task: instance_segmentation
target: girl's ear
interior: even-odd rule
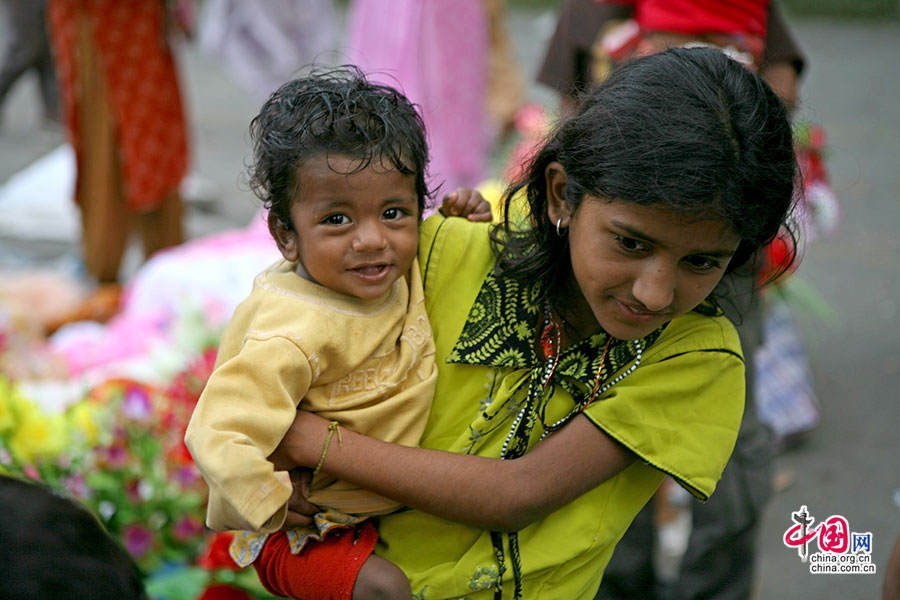
[[[270,210],[267,217],[268,227],[270,232],[284,258],[289,261],[294,262],[299,260],[299,245],[297,235],[293,230]]]
[[[545,172],[545,177],[547,188],[547,209],[550,222],[555,226],[558,222],[560,228],[567,227],[571,216],[571,209],[566,200],[566,190],[567,180],[565,171],[561,163],[554,161],[547,165]]]

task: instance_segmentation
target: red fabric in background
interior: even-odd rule
[[[729,34],[746,34],[766,37],[766,25],[770,0],[616,0],[611,3],[635,5],[635,19],[642,29],[649,31],[668,31],[692,35],[713,32]]]
[[[116,126],[118,151],[121,160],[128,206],[133,212],[158,209],[164,196],[177,188],[186,172],[188,156],[186,127],[175,64],[167,40],[165,3],[161,0],[49,0],[48,19],[66,121],[77,153],[79,130],[76,107],[79,93],[79,75],[75,52],[80,21],[87,24],[98,56]]]

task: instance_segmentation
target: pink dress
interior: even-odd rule
[[[429,171],[432,186],[440,184],[442,194],[452,191],[459,186],[475,187],[486,178],[490,136],[486,111],[487,72],[489,49],[489,23],[482,0],[353,0],[348,13],[348,59],[369,74],[371,80],[398,88],[413,102],[419,105],[426,127],[430,146],[431,160]]]

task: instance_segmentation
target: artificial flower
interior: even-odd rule
[[[218,569],[237,570],[240,568],[231,557],[229,551],[229,547],[233,539],[233,534],[229,532],[221,532],[214,535],[209,541],[203,555],[198,559],[197,564],[208,569]]]
[[[176,539],[184,540],[200,536],[205,530],[203,522],[199,519],[192,516],[185,516],[178,520],[173,528],[173,534]]]
[[[63,417],[59,415],[46,415],[35,409],[26,411],[8,441],[9,449],[13,456],[23,463],[31,463],[35,460],[54,456],[58,454],[67,446],[67,434]]]
[[[154,541],[154,535],[148,528],[135,524],[124,526],[122,538],[123,543],[128,551],[136,560],[140,560],[149,552],[153,545]]]
[[[147,422],[153,417],[153,409],[150,397],[146,389],[137,385],[127,387],[124,393],[121,405],[120,414],[129,420],[141,422]]]
[[[101,426],[99,419],[101,413],[100,409],[96,404],[89,402],[79,402],[68,411],[68,415],[70,426],[74,434],[82,440],[85,445],[89,446],[93,446],[99,443]]]
[[[229,584],[214,584],[208,586],[197,600],[251,600],[254,598],[244,590]]]
[[[0,376],[0,435],[12,430],[15,423],[12,405],[12,397],[13,391],[11,385],[4,377]]]

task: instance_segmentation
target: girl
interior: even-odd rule
[[[493,226],[437,217],[424,223],[419,254],[428,311],[432,322],[439,375],[432,410],[419,448],[404,448],[346,431],[341,445],[330,444],[322,469],[416,509],[381,517],[378,553],[404,569],[418,598],[593,598],[614,545],[667,473],[701,500],[710,496],[735,443],[744,400],[743,363],[737,333],[716,307],[715,290],[723,275],[739,267],[780,230],[791,203],[795,166],[790,127],[783,104],[762,80],[716,49],[673,49],[628,63],[602,83],[557,130],[534,159],[525,178],[508,191],[503,223]],[[277,464],[312,466],[319,461],[329,428],[326,420],[300,413],[273,457]],[[523,216],[512,199],[524,190],[528,210]]]

